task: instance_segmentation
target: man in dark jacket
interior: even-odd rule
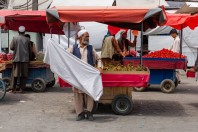
[[[30,40],[26,37],[24,36],[25,32],[25,28],[24,26],[20,26],[19,29],[19,35],[15,37],[13,37],[13,39],[10,45],[10,49],[13,50],[13,61],[12,78],[12,88],[11,92],[16,92],[16,90],[17,80],[19,79],[20,84],[20,88],[19,92],[22,93],[24,88],[25,88],[26,84],[26,79],[28,76],[29,58],[29,57],[31,50]]]

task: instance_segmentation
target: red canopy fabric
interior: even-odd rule
[[[136,23],[140,23],[144,18],[149,9],[133,9],[125,7],[113,7],[115,6],[109,7],[98,6],[96,7],[91,6],[87,7],[89,6],[82,7],[84,6],[79,7],[71,6],[73,7],[70,6],[66,7],[56,7],[57,10],[60,18],[61,22],[74,22],[87,21],[91,21],[104,22],[102,23],[109,22],[123,22]]]
[[[25,26],[26,30],[26,31],[33,32],[46,33],[50,33],[50,31],[51,29],[51,33],[59,34],[63,34],[62,29],[55,25],[53,25],[50,30],[50,28],[50,27],[46,21],[46,12],[44,11],[30,11],[12,10],[0,10],[0,18],[1,18],[0,22],[0,26],[5,29],[14,30],[18,31],[18,27],[22,25]]]
[[[176,29],[180,30],[188,26],[187,22],[187,18],[188,19],[190,15],[188,14],[168,14],[167,12],[167,21],[165,25],[168,26],[170,26]]]
[[[52,9],[47,9],[47,15],[46,13],[48,23],[52,23],[57,22],[59,21],[64,23],[67,22],[81,22],[94,21],[107,24],[115,27],[131,29],[137,30],[141,30],[141,23],[144,22],[143,29],[144,30],[148,29],[149,28],[153,28],[164,23],[166,21],[165,12],[162,8],[148,9],[140,9],[132,7],[128,7],[110,6],[111,7],[97,6],[93,7],[89,6],[65,6],[63,7],[56,7]]]
[[[198,15],[194,15],[192,16],[189,14],[168,14],[167,12],[167,21],[165,25],[168,26],[170,26],[176,29],[180,30],[186,27],[188,27],[192,29],[192,30],[198,26]]]

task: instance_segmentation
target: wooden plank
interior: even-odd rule
[[[103,92],[103,94],[99,102],[102,103],[106,103],[104,104],[109,103],[111,103],[115,96],[119,95],[123,94],[121,95],[126,95],[130,97],[131,99],[132,97],[132,87],[104,87]]]

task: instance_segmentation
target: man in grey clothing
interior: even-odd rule
[[[19,29],[19,35],[15,37],[13,37],[13,39],[10,45],[10,49],[13,50],[13,60],[12,77],[12,88],[11,92],[14,92],[15,94],[16,90],[17,81],[19,78],[20,86],[19,84],[20,89],[19,92],[22,93],[25,88],[26,84],[26,79],[28,76],[29,58],[29,57],[31,50],[30,40],[26,37],[24,36],[25,32],[25,28],[24,26],[20,26]]]

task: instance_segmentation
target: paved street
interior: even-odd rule
[[[182,82],[173,94],[167,94],[161,93],[159,89],[155,87],[145,92],[133,92],[133,96],[134,108],[133,112],[127,116],[122,116],[114,115],[111,110],[111,106],[108,105],[104,106],[100,106],[98,110],[95,115],[95,121],[92,122],[84,120],[79,122],[75,121],[75,115],[73,107],[73,97],[72,93],[70,89],[64,89],[56,87],[50,88],[46,92],[42,93],[35,93],[31,91],[28,91],[24,94],[14,94],[8,93],[2,102],[0,102],[0,132],[80,132],[84,131],[89,132],[97,131],[106,132],[148,132],[178,132],[176,131],[185,132],[197,132],[198,126],[197,124],[198,120],[198,83],[193,79],[188,79],[183,76]]]

